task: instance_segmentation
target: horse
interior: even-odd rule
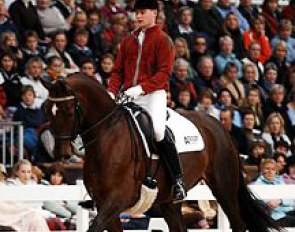
[[[112,232],[122,232],[119,214],[134,205],[140,197],[140,190],[146,176],[147,169],[152,166],[156,169],[155,176],[158,188],[158,194],[154,203],[154,208],[163,216],[171,232],[186,232],[181,213],[181,204],[174,204],[172,200],[171,184],[168,180],[168,172],[161,159],[152,161],[148,158],[138,131],[133,128],[124,107],[112,100],[108,93],[97,81],[79,73],[53,83],[43,81],[44,86],[49,90],[49,97],[45,109],[51,128],[56,140],[59,140],[59,145],[55,153],[65,157],[71,142],[80,132],[85,148],[84,173],[83,178],[87,191],[96,204],[99,212],[90,227],[88,232],[101,232],[105,230]],[[197,126],[204,139],[205,147],[201,152],[187,152],[179,155],[183,169],[183,176],[186,190],[193,188],[200,180],[204,180],[228,217],[233,232],[243,232],[247,230],[251,232],[266,232],[271,228],[281,232],[281,230],[269,216],[264,205],[258,201],[245,184],[240,165],[238,153],[229,135],[222,126],[217,119],[200,112],[192,111],[182,111],[181,114]]]

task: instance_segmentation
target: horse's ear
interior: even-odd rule
[[[40,80],[44,87],[49,91],[52,89],[53,85],[50,81],[47,81],[42,78],[40,78]]]

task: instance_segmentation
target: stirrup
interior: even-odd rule
[[[184,201],[184,199],[185,199],[187,195],[186,190],[185,190],[183,181],[181,179],[177,179],[174,185],[173,186],[173,201],[174,203],[178,203]]]

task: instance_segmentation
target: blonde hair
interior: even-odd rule
[[[181,37],[177,37],[174,42],[174,46],[176,43],[177,42],[179,42],[183,44],[185,48],[185,58],[188,59],[190,58],[190,53],[187,41],[185,41],[187,40]]]
[[[257,73],[257,69],[256,66],[252,63],[244,63],[242,69],[242,70],[244,74],[249,67],[250,67],[254,70],[255,74],[256,77]]]
[[[17,176],[17,172],[18,172],[21,166],[31,166],[31,168],[33,167],[31,162],[30,161],[26,159],[21,159],[23,160],[20,160],[15,164],[13,172],[14,176]]]
[[[264,130],[266,132],[270,132],[270,130],[269,126],[274,118],[278,118],[280,122],[281,126],[280,130],[280,134],[284,134],[285,132],[285,128],[284,130],[285,123],[283,118],[280,113],[275,112],[273,113],[272,113],[268,116],[266,120],[266,124]]]
[[[270,158],[265,158],[267,159],[263,159],[261,162],[260,166],[260,170],[264,169],[267,164],[273,164],[275,167],[277,165],[276,161],[274,159]]]
[[[44,174],[40,168],[36,166],[32,166],[32,172],[37,178],[37,182],[40,183],[40,182],[44,176]]]

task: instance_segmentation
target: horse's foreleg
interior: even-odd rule
[[[187,231],[184,224],[181,212],[181,204],[165,203],[166,204],[161,204],[156,206],[155,209],[161,216],[163,216],[169,228],[169,232],[183,232]]]
[[[86,232],[104,232],[102,231],[107,230],[110,232],[123,232],[123,230],[119,219],[119,215],[121,210],[121,207],[119,207],[114,204],[109,204],[108,206],[104,206],[100,207],[98,213],[90,227],[88,231]]]

